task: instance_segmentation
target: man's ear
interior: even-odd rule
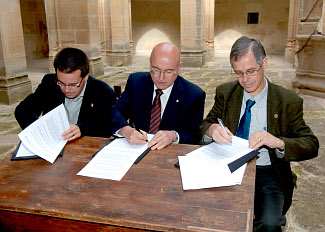
[[[267,62],[268,60],[266,56],[263,60],[263,68],[264,72],[267,67]]]

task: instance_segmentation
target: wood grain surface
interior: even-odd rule
[[[252,231],[255,177],[255,160],[249,162],[241,185],[228,187],[183,191],[179,168],[174,167],[179,155],[183,155],[200,147],[196,145],[189,145],[173,144],[160,151],[150,151],[138,164],[134,164],[121,181],[115,181],[79,176],[75,175],[92,159],[92,155],[107,143],[110,139],[90,137],[84,137],[67,144],[62,157],[58,157],[56,161],[52,164],[42,159],[12,161],[7,157],[0,161],[0,231],[131,231],[143,230],[166,231]]]

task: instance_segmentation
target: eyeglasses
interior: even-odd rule
[[[161,76],[161,74],[162,72],[164,76],[169,77],[170,77],[176,74],[177,72],[174,70],[170,69],[164,70],[164,71],[156,67],[150,67],[150,72],[154,73],[152,74],[156,76]]]
[[[250,69],[245,72],[239,71],[235,71],[230,74],[234,76],[238,78],[244,77],[243,76],[245,73],[248,76],[256,76],[262,67],[262,66],[258,69]]]
[[[56,80],[56,84],[61,87],[64,88],[68,87],[72,89],[78,88],[80,87],[82,82],[84,78],[81,78],[81,80],[79,84],[71,84],[67,85],[57,79]]]

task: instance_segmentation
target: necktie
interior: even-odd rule
[[[156,96],[155,96],[151,112],[151,117],[150,124],[149,133],[155,133],[158,131],[161,120],[161,104],[160,97],[163,93],[161,89],[156,89]]]
[[[256,102],[249,99],[246,103],[246,108],[244,113],[240,121],[240,123],[237,130],[236,136],[243,138],[248,140],[249,136],[250,125],[251,119],[251,108]]]

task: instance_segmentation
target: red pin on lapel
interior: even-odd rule
[[[278,119],[277,118],[280,116],[278,114],[274,114],[274,118]]]

